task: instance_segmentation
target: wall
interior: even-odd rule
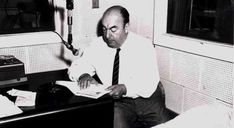
[[[76,5],[73,13],[74,17],[74,32],[77,36],[74,37],[75,42],[77,42],[77,45],[81,46],[86,46],[91,39],[97,36],[96,34],[97,30],[97,24],[99,21],[104,11],[109,7],[113,5],[121,5],[127,8],[131,14],[130,19],[130,26],[132,31],[136,33],[138,33],[146,37],[147,38],[152,39],[153,35],[153,13],[154,5],[153,7],[154,0],[147,0],[147,2],[142,0],[137,0],[139,1],[133,0],[99,0],[99,8],[92,8],[92,0],[80,0],[78,1],[74,1],[75,6]]]
[[[68,60],[74,56],[69,53],[70,51],[65,52],[66,50],[66,48],[61,43],[57,42],[55,43],[46,44],[27,46],[14,47],[4,48],[0,48],[0,54],[7,55],[13,55],[24,63],[25,69],[26,74],[30,74],[34,73],[52,71],[57,70],[64,69],[68,67],[70,60]]]
[[[158,55],[159,67],[160,72],[161,80],[165,88],[166,96],[166,104],[168,108],[178,113],[183,112],[195,106],[203,104],[207,104],[218,103],[226,105],[231,107],[233,103],[233,95],[231,90],[233,89],[233,78],[234,74],[233,69],[233,64],[234,60],[233,56],[234,50],[233,46],[227,46],[218,44],[215,42],[211,42],[203,40],[199,40],[171,34],[166,33],[167,13],[167,4],[168,0],[155,0],[155,7],[154,42],[156,46],[156,50]]]
[[[195,106],[207,103],[210,104],[215,102],[219,102],[230,106],[233,102],[232,90],[233,88],[233,63],[231,62],[224,61],[211,58],[184,52],[173,49],[157,46],[156,48],[158,55],[159,64],[161,80],[165,88],[166,92],[166,103],[169,108],[176,112],[180,113],[189,109]]]

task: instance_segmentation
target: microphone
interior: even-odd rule
[[[72,51],[73,55],[78,56],[79,54],[79,50],[75,49],[72,44],[73,40],[72,35],[72,11],[74,7],[73,2],[73,0],[66,0],[67,16],[68,32],[68,37],[67,42],[65,41],[63,41],[64,45],[70,50]]]
[[[70,50],[72,51],[73,55],[78,56],[79,54],[79,50],[74,48],[73,45],[68,42],[64,41],[63,40],[64,45]]]

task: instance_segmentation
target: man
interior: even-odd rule
[[[156,125],[166,121],[169,119],[165,109],[164,98],[160,89],[160,80],[157,63],[155,50],[152,44],[152,42],[129,31],[129,14],[127,10],[120,6],[112,6],[105,11],[101,20],[103,35],[96,40],[92,42],[90,46],[84,51],[84,55],[79,59],[73,62],[68,71],[70,79],[74,81],[78,81],[78,85],[82,88],[86,88],[90,86],[90,83],[97,84],[97,80],[93,78],[94,75],[99,77],[102,84],[107,85],[112,85],[108,88],[110,91],[109,95],[115,99],[114,122],[114,128],[135,128],[139,127],[144,128]],[[117,83],[113,83],[112,72],[116,70],[112,69],[116,54],[116,49],[119,53],[119,66]]]

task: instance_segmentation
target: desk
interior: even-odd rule
[[[102,97],[98,99],[94,99],[83,97],[75,96],[70,94],[66,95],[55,96],[45,93],[46,88],[42,88],[44,89],[38,90],[39,98],[37,95],[36,106],[29,108],[21,108],[24,112],[21,114],[16,115],[2,118],[0,118],[0,127],[3,128],[38,128],[49,128],[47,127],[56,128],[64,127],[68,128],[72,127],[81,128],[113,128],[113,102],[111,98],[107,95]]]

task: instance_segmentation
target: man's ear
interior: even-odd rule
[[[125,26],[125,33],[128,33],[129,31],[129,23],[126,23]]]

